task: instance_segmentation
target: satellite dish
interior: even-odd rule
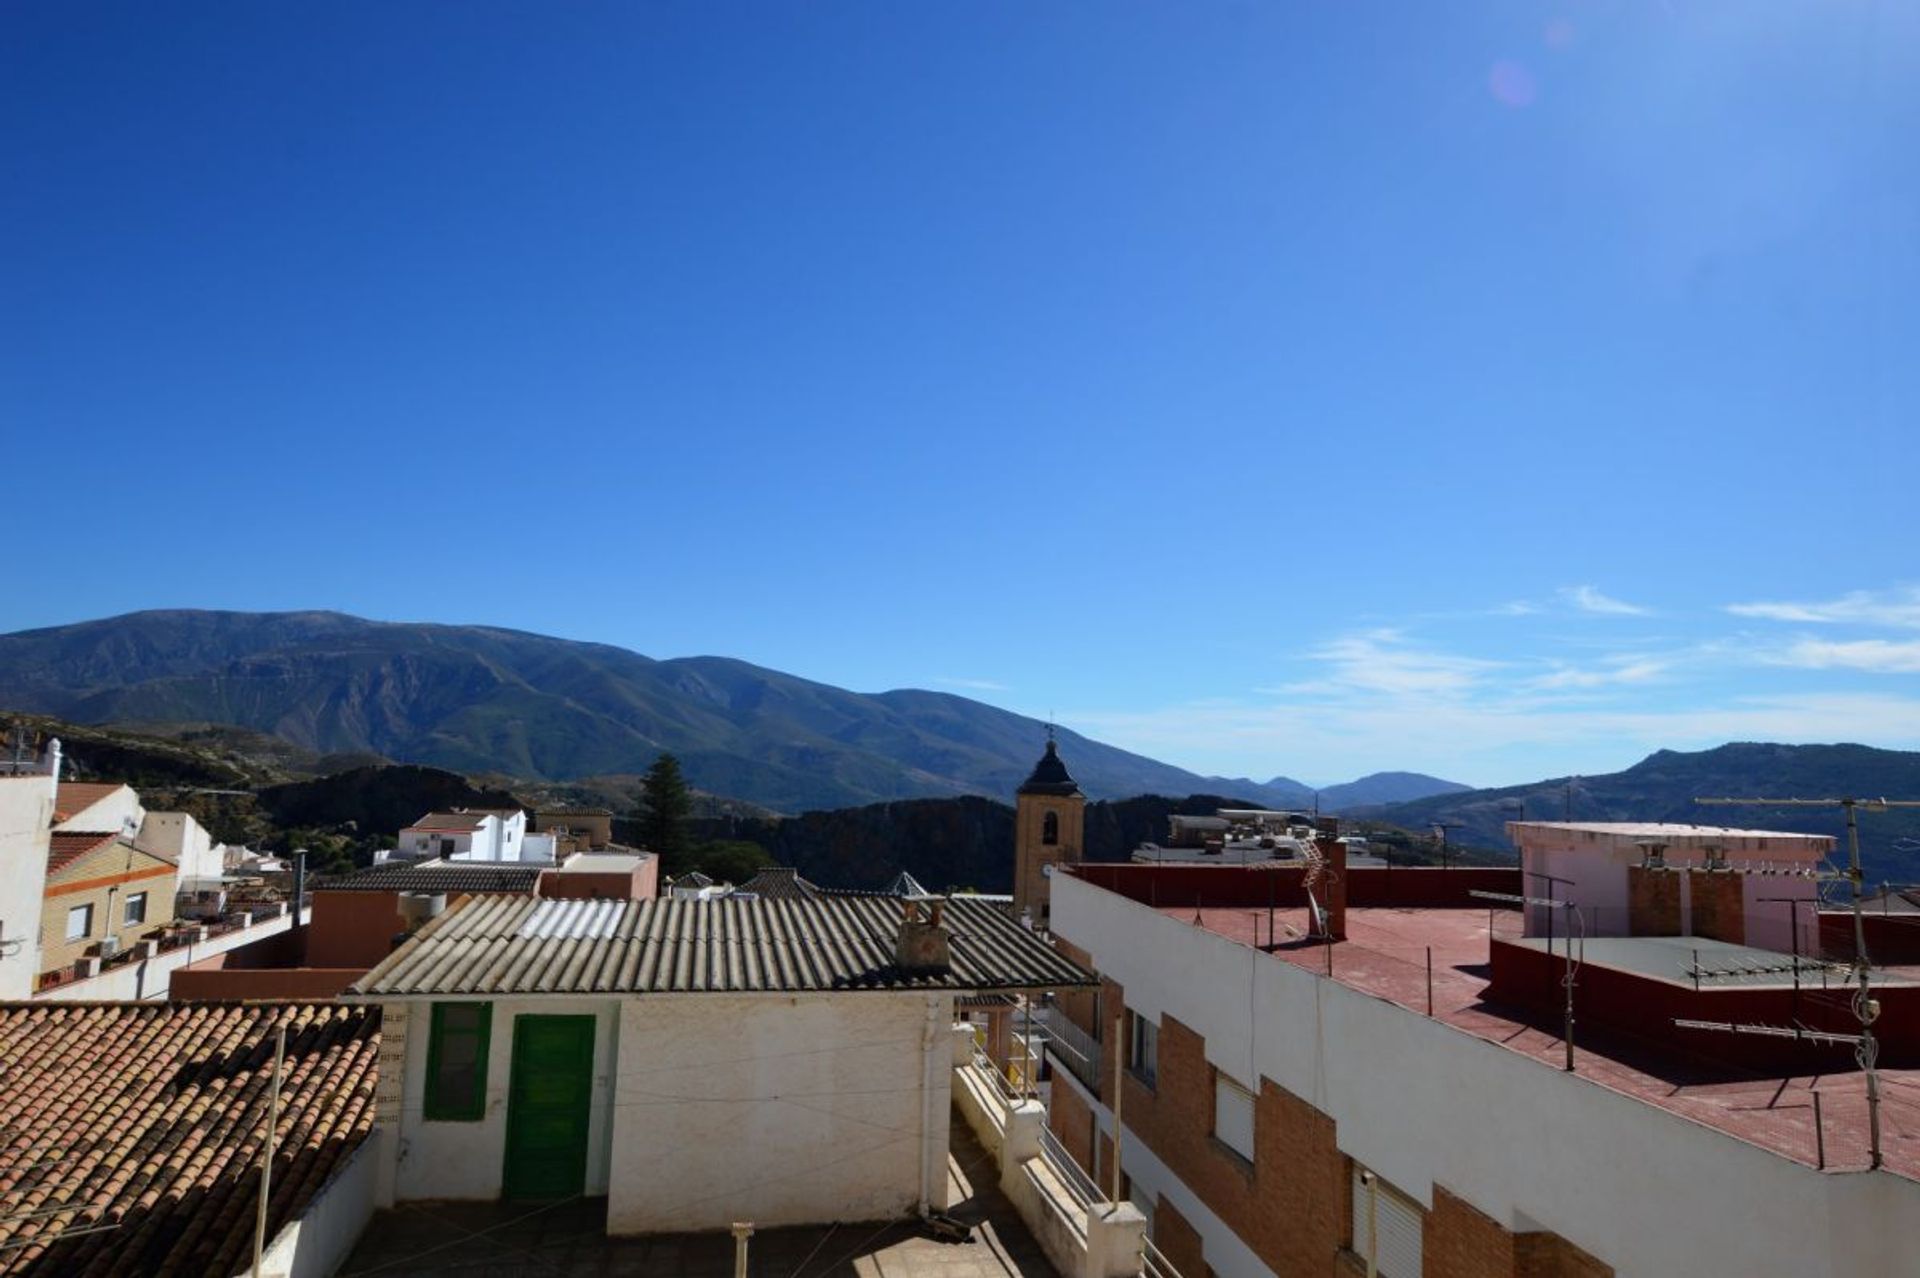
[[[1042,875],[1049,878],[1053,875],[1055,867],[1053,863],[1049,862],[1043,864],[1041,868]]]

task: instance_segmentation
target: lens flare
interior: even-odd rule
[[[1494,63],[1488,74],[1488,87],[1494,98],[1505,106],[1519,109],[1531,105],[1537,97],[1538,88],[1535,76],[1524,66],[1512,60],[1501,60]]]

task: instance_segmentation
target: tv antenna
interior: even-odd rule
[[[1865,945],[1862,900],[1864,879],[1860,856],[1857,815],[1860,808],[1879,813],[1898,808],[1920,808],[1920,800],[1861,799],[1853,797],[1810,799],[1788,798],[1697,797],[1694,802],[1702,806],[1726,806],[1840,808],[1845,812],[1849,864],[1844,876],[1849,882],[1855,948],[1850,975],[1855,988],[1851,1007],[1861,1031],[1854,1041],[1855,1057],[1865,1076],[1870,1135],[1870,1169],[1880,1169],[1882,1160],[1876,1041],[1871,1028],[1879,1013],[1879,1004],[1871,995],[1871,966]],[[1774,1032],[1775,1027],[1711,1026],[1749,1033]],[[1843,1036],[1830,1036],[1829,1041],[1839,1042]]]

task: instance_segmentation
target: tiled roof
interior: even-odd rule
[[[991,904],[956,897],[945,906],[952,964],[946,969],[908,970],[895,966],[895,940],[902,918],[901,902],[887,897],[824,896],[803,901],[742,898],[652,900],[647,902],[477,898],[441,916],[354,985],[349,995],[751,992],[823,990],[976,990],[1091,986],[1096,980]]]
[[[733,891],[776,900],[794,900],[811,899],[820,895],[820,888],[803,878],[795,867],[767,867],[745,882],[736,886]]]
[[[482,862],[442,863],[372,867],[315,883],[317,889],[342,890],[468,893],[532,893],[544,865]]]
[[[49,875],[57,874],[82,856],[105,843],[113,841],[120,837],[119,832],[53,832],[50,837],[47,871]]]
[[[405,829],[412,830],[455,832],[466,832],[479,829],[485,817],[492,814],[484,812],[459,812],[455,813],[433,812],[425,815]]]
[[[124,783],[100,783],[60,782],[57,787],[54,817],[57,823],[69,820],[122,788]]]
[[[0,1004],[0,1141],[10,1153],[0,1165],[0,1273],[86,1278],[232,1275],[250,1259],[276,1025],[288,1026],[268,1225],[269,1239],[302,1211],[321,1185],[370,1134],[373,1116],[379,1009],[332,1004]]]

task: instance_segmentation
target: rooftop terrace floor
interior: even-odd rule
[[[1324,975],[1331,952],[1333,980],[1424,1014],[1428,1010],[1427,951],[1432,948],[1432,1015],[1456,1028],[1559,1069],[1565,1063],[1559,1021],[1483,999],[1489,976],[1489,936],[1517,940],[1518,916],[1506,911],[1434,908],[1351,908],[1347,914],[1348,939],[1328,945],[1308,939],[1305,909],[1273,910],[1275,944],[1269,945],[1269,911],[1263,907],[1162,907],[1159,912],[1267,952],[1274,958]],[[1585,1079],[1809,1165],[1818,1165],[1812,1093],[1819,1091],[1827,1170],[1855,1172],[1870,1165],[1864,1077],[1858,1070],[1793,1074],[1749,1072],[1692,1058],[1631,1037],[1576,1025],[1575,1072]],[[1920,1180],[1920,1070],[1882,1069],[1881,1121],[1884,1166],[1899,1174]],[[1911,980],[1917,973],[1906,968],[1898,974]]]
[[[436,1278],[516,1278],[535,1275],[647,1276],[651,1278],[733,1278],[735,1244],[728,1233],[710,1233],[616,1238],[605,1235],[606,1198],[575,1198],[550,1205],[492,1202],[407,1203],[374,1215],[338,1278],[429,1276]],[[951,1215],[975,1227],[967,1242],[942,1241],[911,1220],[763,1230],[751,1237],[749,1278],[1055,1278],[1056,1273],[994,1181],[994,1162],[956,1112],[952,1122],[948,1166]]]

